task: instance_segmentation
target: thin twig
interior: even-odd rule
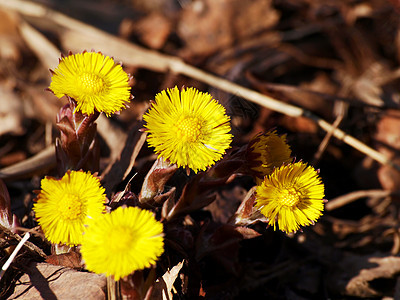
[[[356,191],[343,195],[342,195],[331,200],[325,204],[325,210],[327,211],[331,211],[353,202],[361,198],[370,197],[383,198],[392,195],[396,195],[400,194],[395,192],[384,190],[358,190],[360,191]]]
[[[8,268],[10,266],[14,259],[17,254],[22,247],[29,238],[31,233],[27,232],[24,237],[20,240],[18,244],[10,256],[4,264],[1,269],[0,274],[0,279],[1,279],[3,275]]]
[[[30,252],[42,257],[42,258],[46,258],[47,256],[39,247],[32,243],[28,241],[23,245],[25,246]],[[0,224],[0,232],[3,232],[12,238],[17,239],[15,240],[20,241],[21,239],[21,237],[17,234],[14,233],[6,227],[5,227]]]
[[[0,6],[19,12],[24,15],[34,17],[45,18],[64,28],[63,38],[90,49],[97,46],[107,53],[112,53],[119,59],[125,62],[125,63],[159,72],[163,72],[172,71],[179,74],[187,76],[229,93],[240,96],[250,101],[267,108],[286,115],[294,117],[304,116],[312,120],[316,123],[324,130],[328,132],[332,132],[332,135],[382,164],[388,165],[400,171],[400,166],[389,160],[386,156],[370,147],[324,120],[311,112],[290,104],[285,103],[271,97],[262,94],[196,68],[183,62],[182,60],[176,57],[161,54],[152,50],[148,50],[74,19],[38,4],[28,1],[15,0],[11,1],[7,0],[0,0]]]
[[[319,147],[313,158],[312,165],[314,165],[315,166],[321,158],[327,147],[330,141],[333,134],[333,133],[332,129],[330,132],[329,130],[321,142]],[[334,128],[336,129],[339,125],[343,119],[343,115],[339,115],[335,120],[333,124]]]

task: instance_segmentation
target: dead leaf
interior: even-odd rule
[[[10,89],[3,85],[0,85],[0,136],[5,134],[22,135],[25,131],[22,125],[22,123],[24,116],[23,105],[22,100],[13,93]]]
[[[7,179],[26,178],[35,174],[41,174],[45,173],[56,165],[55,149],[53,144],[35,155],[25,160],[15,164],[2,169],[0,169],[0,178]]]
[[[230,189],[225,188],[217,192],[216,200],[206,207],[204,208],[211,212],[214,221],[222,223],[226,223],[232,216],[235,212],[240,204],[246,196],[247,192],[244,188],[237,185]]]
[[[17,15],[13,14],[6,10],[0,10],[0,58],[16,62],[21,60],[21,50],[24,46],[22,40],[18,31],[18,25],[19,21]]]
[[[178,201],[170,211],[166,219],[170,220],[175,217],[184,215],[204,207],[208,205],[215,200],[216,196],[214,192],[210,191],[210,187],[215,186],[212,182],[207,183],[202,180],[206,177],[206,173],[198,173],[196,176],[192,177],[188,183],[184,187],[181,195]]]
[[[271,1],[265,0],[254,0],[250,2],[246,2],[238,0],[207,0],[203,1],[194,1],[184,9],[178,27],[178,33],[186,45],[186,51],[192,55],[209,55],[216,51],[253,36],[270,28],[276,23],[279,18],[277,11],[271,6]]]
[[[70,268],[78,269],[82,269],[83,265],[81,262],[81,256],[79,252],[73,251],[69,251],[71,252],[60,254],[55,254],[51,255],[46,258],[46,262],[57,266],[62,266]]]
[[[262,235],[258,232],[252,229],[247,227],[242,227],[240,226],[235,228],[235,230],[241,234],[244,240],[245,239],[250,239],[255,238],[260,236]]]
[[[39,299],[80,299],[95,300],[106,299],[105,291],[106,287],[106,280],[105,276],[86,272],[80,272],[66,267],[56,266],[46,263],[33,263],[28,265],[25,271],[26,273],[19,280],[12,295],[7,299],[30,299],[34,300]]]
[[[120,27],[120,31],[123,37],[137,36],[140,41],[144,44],[150,48],[155,49],[161,49],[167,40],[168,37],[171,32],[172,26],[171,21],[162,14],[158,12],[154,12],[137,21],[124,20]]]
[[[395,162],[400,161],[400,136],[398,130],[400,126],[400,112],[397,110],[388,109],[386,112],[378,122],[376,126],[376,132],[374,136],[377,150],[384,154]],[[389,166],[381,165],[377,172],[378,178],[384,189],[394,191],[400,189],[400,173]]]
[[[178,168],[176,164],[171,164],[165,160],[161,157],[156,160],[146,176],[143,183],[141,191],[138,197],[141,203],[147,203],[153,200],[156,195],[161,193],[164,189],[164,187],[168,180],[174,175]]]
[[[102,181],[107,192],[111,193],[118,184],[128,175],[134,164],[138,154],[144,143],[146,139],[146,134],[139,132],[139,129],[143,127],[143,123],[139,122],[132,127],[129,132],[124,147],[122,147],[119,159],[115,161],[112,165],[103,172],[102,177]]]
[[[4,182],[0,178],[0,224],[5,227],[11,230],[13,221],[13,218],[11,212],[11,207],[10,194],[9,196],[8,190]]]
[[[161,299],[166,300],[172,300],[173,298],[172,289],[177,277],[178,277],[179,273],[183,266],[184,262],[184,259],[183,261],[174,266],[171,270],[167,271],[163,276],[156,281],[152,289],[150,290],[151,294],[146,296],[146,300],[157,300]]]
[[[392,293],[397,275],[400,271],[400,257],[391,256],[367,255],[356,255],[348,253],[344,255],[344,257],[337,262],[334,267],[334,271],[329,278],[329,289],[336,294],[339,293],[347,296],[367,298],[370,297],[381,297]]]
[[[248,191],[246,196],[243,200],[236,212],[231,219],[230,223],[240,226],[248,226],[257,222],[269,222],[258,210],[254,208],[256,185]]]

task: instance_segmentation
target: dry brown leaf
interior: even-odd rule
[[[78,252],[74,251],[69,251],[71,252],[60,254],[55,254],[51,255],[46,258],[46,262],[52,264],[52,265],[68,267],[68,268],[81,269],[83,266],[81,262],[81,256]]]
[[[262,235],[258,232],[252,229],[247,227],[242,227],[240,226],[235,228],[235,230],[241,234],[244,240],[245,239],[250,239],[255,238],[260,236]]]
[[[255,194],[256,186],[250,189],[235,213],[231,218],[230,223],[239,226],[248,226],[255,223],[260,222],[268,222],[266,218],[254,207],[255,198]]]
[[[394,279],[400,271],[400,257],[390,256],[385,257],[383,256],[372,255],[360,256],[352,254],[345,254],[345,256],[335,264],[334,271],[330,277],[328,286],[336,295],[339,291],[342,295],[365,298],[370,297],[379,297],[386,296],[395,287],[390,285],[391,279]]]
[[[56,266],[46,263],[31,263],[25,270],[26,274],[22,275],[17,284],[13,293],[8,299],[30,299],[34,300],[41,299],[76,299],[97,300],[106,299],[105,291],[106,285],[106,280],[105,276],[86,272],[80,272],[66,267]]]
[[[162,14],[158,12],[154,12],[137,21],[125,20],[121,23],[120,31],[123,37],[128,37],[132,35],[137,36],[141,42],[150,48],[154,49],[158,49],[162,48],[171,32],[172,26],[171,21]]]
[[[7,60],[10,60],[16,62],[21,59],[21,51],[23,44],[20,36],[18,30],[18,19],[15,14],[10,13],[5,10],[0,10],[0,58]]]
[[[121,153],[119,159],[112,164],[102,175],[102,181],[104,182],[104,186],[109,193],[111,193],[116,185],[117,185],[128,175],[134,164],[137,156],[145,141],[146,137],[144,133],[139,132],[139,129],[143,127],[143,123],[139,123],[134,125],[129,132],[124,147],[121,147]]]
[[[0,179],[0,224],[5,227],[11,230],[13,219],[11,212],[11,205],[10,196],[8,192],[8,190],[4,182]]]
[[[42,150],[42,151],[37,154],[25,160],[5,168],[0,169],[0,178],[7,179],[25,178],[33,175],[34,174],[41,174],[45,173],[56,165],[55,147],[52,145]]]
[[[278,21],[279,17],[278,13],[271,5],[271,1],[263,0],[254,0],[250,2],[235,0],[208,0],[204,1],[193,1],[190,5],[186,7],[182,14],[181,19],[178,25],[178,33],[186,45],[186,51],[192,55],[208,55],[218,50],[234,44],[234,43],[256,35],[272,27]]]
[[[162,215],[162,219],[165,219],[168,215],[172,208],[174,207],[175,203],[176,187],[174,187],[166,193],[159,196],[161,199],[160,201],[157,196],[156,198],[156,202],[161,203],[163,203],[161,217]],[[166,200],[165,198],[166,196]]]
[[[211,212],[214,221],[222,223],[226,223],[232,216],[235,212],[240,204],[246,196],[247,192],[243,187],[235,186],[231,189],[224,189],[218,192],[217,195],[216,200],[209,205],[205,208]]]
[[[0,135],[7,134],[22,135],[25,131],[22,125],[22,122],[24,118],[23,104],[21,99],[7,87],[3,85],[0,85]]]
[[[198,209],[200,209],[208,205],[215,200],[216,196],[214,192],[212,192],[210,188],[214,185],[215,186],[212,182],[208,182],[204,180],[206,177],[206,173],[198,173],[196,176],[192,177],[189,181],[184,187],[181,195],[178,201],[170,211],[166,219],[169,220],[185,214],[188,214]]]
[[[173,298],[172,289],[175,281],[178,276],[181,269],[183,267],[184,261],[182,261],[176,265],[170,270],[165,273],[162,277],[158,279],[151,290],[151,295],[146,297],[147,300],[157,300],[161,299],[166,300],[172,300]]]
[[[374,136],[377,145],[376,148],[387,156],[396,161],[400,160],[400,136],[398,130],[400,126],[400,111],[388,109],[386,112],[378,122],[376,128],[376,132]],[[377,173],[379,181],[384,189],[393,191],[400,189],[400,173],[392,168],[385,166],[379,166]]]
[[[161,157],[156,160],[144,180],[141,191],[138,197],[141,203],[147,203],[153,200],[156,195],[161,193],[164,189],[164,187],[168,180],[174,175],[178,168],[176,164],[171,164],[165,160]]]

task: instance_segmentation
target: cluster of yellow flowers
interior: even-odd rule
[[[155,219],[151,212],[134,207],[120,207],[110,213],[105,213],[105,194],[98,178],[92,174],[81,171],[69,171],[59,180],[49,177],[44,178],[41,183],[41,189],[33,208],[37,219],[47,239],[54,244],[66,244],[70,246],[81,245],[81,254],[88,270],[98,273],[103,273],[114,276],[115,280],[128,275],[134,271],[148,267],[153,264],[163,252],[163,225]]]
[[[89,172],[79,171],[68,171],[60,180],[50,177],[44,178],[41,182],[41,188],[33,208],[37,219],[47,239],[54,244],[65,244],[69,246],[75,246],[80,245],[80,250],[87,269],[94,272],[113,276],[116,281],[130,274],[134,271],[149,267],[154,264],[164,250],[163,224],[156,220],[152,212],[135,207],[120,207],[106,214],[106,202],[105,189],[101,186],[99,178]],[[98,112],[103,112],[108,116],[126,107],[131,97],[128,74],[111,58],[100,53],[89,52],[62,57],[58,66],[52,73],[52,81],[49,88],[58,98],[66,96],[76,103],[76,110],[88,115]]]
[[[116,280],[127,275],[136,270],[146,268],[153,264],[163,252],[163,224],[157,221],[151,212],[136,207],[118,208],[110,213],[105,212],[105,194],[98,178],[92,174],[81,171],[69,171],[60,179],[47,177],[41,181],[41,189],[34,205],[36,217],[48,240],[53,243],[64,243],[71,246],[81,245],[81,253],[88,270],[114,276]],[[192,88],[179,89],[177,87],[158,93],[151,107],[144,116],[145,127],[148,134],[147,141],[159,156],[170,163],[197,172],[209,168],[222,158],[232,141],[230,118],[226,114],[225,108],[209,95]],[[246,167],[257,183],[255,207],[268,218],[269,225],[288,233],[298,231],[300,227],[312,224],[322,215],[324,199],[324,187],[316,169],[302,162],[294,162],[285,136],[279,136],[274,130],[254,137],[248,145],[245,153]],[[59,98],[66,96],[76,102],[76,110],[89,115],[96,111],[111,115],[126,107],[130,99],[129,77],[113,59],[100,53],[86,52],[80,54],[70,55],[61,59],[58,67],[54,70],[50,90]]]
[[[289,233],[298,231],[300,227],[312,224],[321,216],[324,208],[324,186],[318,174],[317,170],[303,162],[292,162],[295,160],[291,156],[291,151],[286,142],[286,135],[278,136],[274,130],[265,134],[259,135],[252,139],[248,145],[246,154],[248,163],[254,178],[257,183],[255,207],[269,220],[268,224],[273,225],[275,230],[277,222],[280,230]]]

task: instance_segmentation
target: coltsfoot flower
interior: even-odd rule
[[[50,177],[45,177],[41,182],[41,189],[34,204],[33,209],[36,217],[47,239],[54,244],[64,243],[70,246],[81,244],[84,227],[90,220],[102,215],[105,209],[104,205],[106,198],[104,193],[105,189],[101,187],[99,179],[91,174],[81,171],[68,171],[60,180]]]
[[[158,258],[163,252],[163,224],[157,221],[151,212],[137,207],[120,207],[108,214],[103,215],[88,226],[85,232],[81,249],[82,257],[88,270],[100,274],[104,273],[108,276],[113,275],[115,280],[117,280],[130,274],[134,271],[149,267],[156,262]]]
[[[80,111],[89,115],[93,114],[95,110],[99,112],[103,112],[108,116],[125,108],[131,97],[128,74],[122,69],[121,65],[115,63],[113,59],[100,53],[90,52],[85,52],[77,54],[72,54],[61,58],[59,64],[52,73],[52,81],[49,88],[59,99],[65,95],[74,99],[77,103],[76,110]]]
[[[150,146],[154,147],[158,156],[168,160],[170,163],[192,169],[196,173],[200,170],[204,170],[222,158],[223,155],[229,147],[233,136],[229,133],[231,129],[229,122],[230,118],[226,115],[225,108],[216,101],[207,93],[200,92],[194,88],[187,88],[180,91],[176,87],[162,92],[156,95],[155,101],[149,111],[144,115],[144,119],[147,123],[145,126],[149,135],[147,139]]]
[[[324,186],[316,170],[312,167],[302,162],[297,162],[292,164],[284,165],[274,170],[272,174],[266,177],[262,183],[256,188],[256,202],[255,206],[269,221],[268,225],[273,225],[275,231],[277,222],[280,230],[287,233],[296,232],[302,226],[313,224],[322,214],[324,207]]]
[[[247,148],[246,155],[247,166],[255,179],[257,184],[261,183],[265,176],[269,175],[273,172],[274,168],[279,167],[292,161],[290,148],[286,140],[286,135],[279,136],[275,131],[269,131],[269,132],[255,136],[249,143]]]

